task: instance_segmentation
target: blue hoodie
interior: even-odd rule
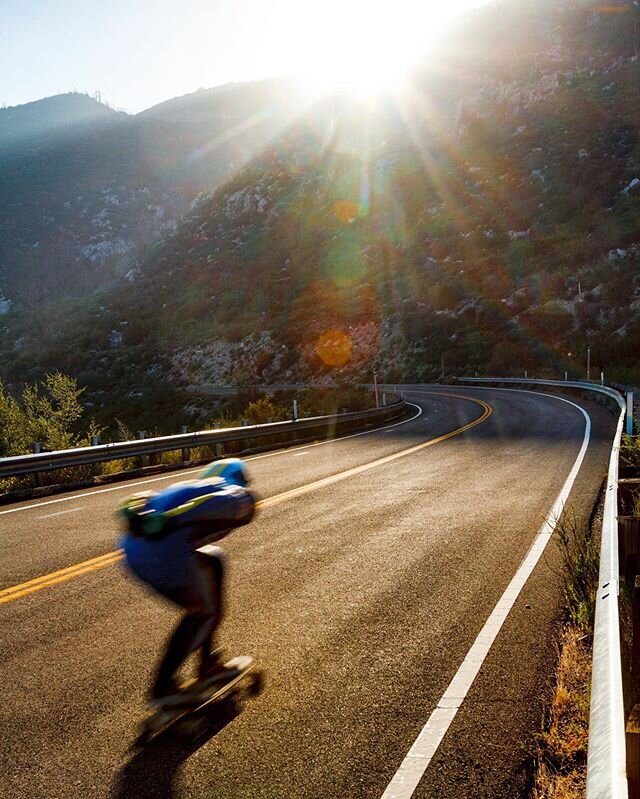
[[[159,590],[180,588],[189,585],[194,578],[193,570],[197,568],[196,552],[199,547],[223,537],[232,529],[249,522],[255,513],[255,498],[246,488],[232,484],[219,476],[179,483],[162,491],[138,494],[126,500],[121,510],[128,523],[128,529],[121,541],[128,566],[140,578]]]

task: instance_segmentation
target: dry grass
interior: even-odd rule
[[[548,767],[541,763],[536,776],[536,784],[532,795],[534,799],[582,799],[585,795],[585,775],[580,773],[571,773],[566,775],[553,773]]]
[[[600,541],[598,536],[594,536],[588,524],[579,519],[572,508],[568,508],[556,525],[555,538],[562,557],[562,574],[565,605],[570,621],[585,632],[590,633],[593,628],[595,609],[595,599],[598,582]]]
[[[109,476],[132,470],[132,469],[136,468],[136,460],[133,458],[127,458],[123,459],[115,459],[101,463],[99,467],[100,473],[105,476]]]
[[[170,450],[172,451],[161,452],[157,458],[157,463],[164,465],[178,465],[183,462],[182,457],[182,450]]]
[[[554,691],[547,709],[542,731],[538,736],[537,765],[531,799],[584,799],[586,786],[586,762],[588,738],[591,667],[591,644],[599,559],[599,540],[588,524],[579,520],[570,508],[556,526],[556,540],[562,559],[562,580],[567,620],[558,643],[559,655],[556,670]]]
[[[568,624],[563,631],[560,643],[560,653],[556,675],[556,684],[544,730],[539,735],[538,767],[535,776],[535,783],[532,795],[533,799],[576,799],[584,797],[586,776],[586,758],[588,738],[589,704],[589,694],[591,663],[589,639],[579,627]]]

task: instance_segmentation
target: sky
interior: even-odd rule
[[[358,82],[373,81],[392,74],[420,49],[428,50],[450,19],[488,0],[301,0],[71,0],[0,0],[0,105],[14,106],[66,91],[100,92],[100,98],[119,110],[135,113],[175,96],[226,83],[258,79],[284,73],[302,73],[309,81],[329,82],[348,75]]]

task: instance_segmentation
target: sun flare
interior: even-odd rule
[[[316,92],[345,89],[363,96],[371,95],[399,86],[413,65],[425,54],[451,18],[451,4],[410,0],[397,0],[393,2],[339,2],[328,0],[318,10],[310,23],[313,28],[313,41],[306,39],[298,54],[298,76],[301,82]]]

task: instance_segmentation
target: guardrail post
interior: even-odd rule
[[[626,724],[625,733],[627,768],[628,793],[629,799],[637,799],[640,795],[640,705],[636,704],[632,709]]]
[[[43,485],[42,474],[39,472],[34,472],[34,483],[35,487],[40,487]],[[32,445],[32,451],[35,455],[42,452],[42,442],[34,442]]]
[[[275,437],[273,436],[268,436],[270,437],[263,439],[270,444],[271,444],[275,441]],[[267,420],[267,424],[271,424],[274,422],[273,421],[272,417],[268,417]]]
[[[250,444],[250,440],[248,439],[243,439],[242,442],[242,449],[249,449]],[[248,426],[248,422],[247,418],[242,420],[242,424],[243,428]]]
[[[190,451],[188,447],[183,447],[181,454],[182,461],[186,463],[189,461]],[[185,434],[189,432],[188,426],[182,425],[180,429],[180,434]]]
[[[223,453],[223,449],[221,444],[216,442],[215,446],[215,450],[216,458],[221,458]],[[215,430],[220,429],[221,426],[219,422],[215,422],[214,424],[214,428]]]
[[[140,464],[141,468],[145,468],[145,467],[149,466],[149,455],[141,455],[140,458]],[[144,440],[146,436],[146,431],[142,430],[137,432],[137,440]]]
[[[94,476],[100,475],[101,471],[101,463],[94,463],[91,471]],[[100,437],[96,435],[97,436],[92,436],[90,442],[90,446],[99,446],[100,442]]]
[[[297,399],[293,399],[293,404],[292,421],[298,421],[299,416],[298,415],[298,403]],[[296,442],[300,437],[300,436],[295,428],[292,437],[292,441]]]
[[[635,575],[632,599],[632,662],[631,666],[632,670],[633,695],[632,700],[635,704],[640,698],[640,575]],[[640,779],[640,758],[637,765],[639,772]]]

